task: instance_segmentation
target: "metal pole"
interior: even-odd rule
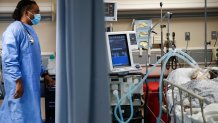
[[[162,23],[163,25],[162,21],[163,23],[162,12],[162,6],[163,6],[162,2],[160,2],[161,12],[161,25],[160,23],[161,31],[161,58],[163,55],[163,26]]]
[[[171,14],[170,16],[170,12],[167,17],[167,40],[169,43],[170,39],[169,38],[170,34],[169,30],[170,26],[169,23]]]
[[[205,44],[204,42],[205,48],[204,56],[205,58],[205,67],[207,67],[207,44],[208,46],[207,39],[207,0],[205,0],[205,6],[204,11],[205,19],[204,17],[205,21]]]

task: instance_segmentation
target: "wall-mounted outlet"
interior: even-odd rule
[[[190,41],[190,32],[185,32],[185,41]]]
[[[218,32],[214,31],[211,31],[211,40],[217,40],[217,34]]]
[[[156,62],[162,57],[160,55],[156,55]]]

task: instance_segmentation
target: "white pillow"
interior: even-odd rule
[[[187,83],[189,81],[191,81],[191,77],[193,73],[195,70],[194,68],[179,68],[175,70],[174,70],[169,74],[167,79],[171,82],[173,82],[179,85]]]

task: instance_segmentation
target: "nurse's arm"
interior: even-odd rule
[[[22,84],[22,78],[21,80],[22,75],[21,74],[19,58],[20,58],[19,53],[19,43],[14,36],[15,34],[11,33],[14,31],[8,31],[3,34],[2,41],[3,41],[2,46],[2,55],[3,69],[3,73],[8,75],[8,76],[7,80],[12,82],[16,83],[16,86],[18,86],[17,83],[19,80],[19,86],[21,82]],[[23,88],[17,87],[15,88],[19,90],[14,91],[17,92],[23,92]],[[22,93],[18,93],[19,97],[22,96]]]

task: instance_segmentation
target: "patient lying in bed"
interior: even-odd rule
[[[206,104],[208,104],[216,102],[218,103],[218,95],[217,91],[218,87],[218,78],[215,78],[211,79],[211,74],[209,69],[205,69],[197,68],[199,69],[189,68],[180,68],[175,70],[170,73],[167,79],[170,81],[175,83],[184,87],[188,90],[190,90],[199,95],[203,97],[205,97]]]
[[[179,69],[172,71],[169,75],[167,79],[172,82],[176,83],[178,85],[182,86],[188,90],[190,90],[192,91],[196,94],[201,96],[205,98],[204,107],[206,107],[205,110],[206,113],[207,111],[207,106],[208,106],[212,104],[217,104],[218,102],[218,95],[217,91],[218,87],[218,80],[216,72],[208,69],[203,69],[185,68],[179,68]],[[184,94],[182,98],[184,107],[189,108],[187,109],[185,110],[183,109],[185,112],[190,110],[189,107],[190,105],[188,95]],[[198,115],[200,116],[199,102],[197,99],[192,99],[192,107],[197,109],[199,110],[195,113],[199,113]],[[175,94],[176,104],[179,104],[180,100],[179,96],[179,92],[175,90]],[[199,119],[199,116],[198,118],[193,116],[194,119]],[[217,108],[213,109],[216,110],[217,110]],[[168,95],[168,97],[172,97],[170,96]]]
[[[216,78],[218,77],[218,70],[209,69],[195,68],[179,68],[175,70],[174,70],[169,74],[167,79],[170,81],[175,83],[179,85],[187,83],[188,81],[195,80],[206,80]]]

